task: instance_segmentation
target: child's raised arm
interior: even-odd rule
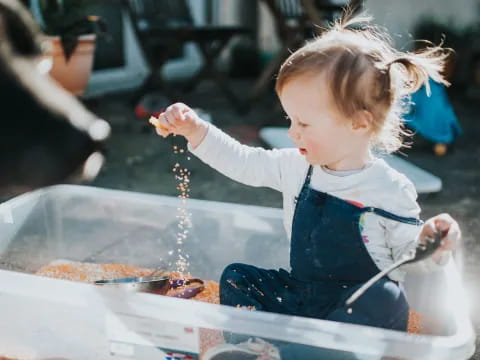
[[[268,150],[258,147],[253,147],[241,144],[237,141],[214,126],[209,124],[203,120],[188,105],[177,103],[168,107],[165,112],[160,115],[158,119],[153,118],[149,121],[155,126],[158,134],[165,137],[172,133],[184,136],[189,141],[189,150],[203,161],[218,171],[234,180],[250,186],[265,186],[279,191],[283,190],[282,182],[285,177],[281,175],[286,171],[294,171],[293,167],[299,166],[302,170],[305,166],[304,161],[297,153],[283,150]]]

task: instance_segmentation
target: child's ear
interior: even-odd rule
[[[370,131],[372,127],[373,121],[373,115],[367,110],[361,110],[357,112],[353,118],[352,125],[352,129],[361,131],[366,132]]]

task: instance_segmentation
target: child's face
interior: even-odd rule
[[[351,119],[346,118],[339,114],[331,103],[324,80],[322,76],[305,74],[293,79],[287,82],[279,95],[282,105],[291,122],[290,128],[288,133],[298,147],[301,154],[305,156],[307,161],[311,164],[326,166],[331,169],[343,170],[354,169],[363,166],[359,161],[364,158],[366,149],[368,149],[368,139],[363,132],[358,132],[353,126]]]

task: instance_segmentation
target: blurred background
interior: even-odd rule
[[[190,196],[194,198],[277,207],[282,206],[280,194],[271,190],[246,187],[227,179],[188,154],[185,142],[177,137],[159,138],[148,124],[149,116],[158,114],[173,101],[182,101],[197,109],[204,117],[243,143],[267,148],[289,146],[284,134],[287,124],[273,89],[275,74],[282,60],[306,40],[317,34],[340,14],[342,7],[348,4],[358,11],[365,10],[375,18],[374,23],[387,28],[397,49],[414,50],[426,45],[415,40],[427,40],[453,49],[444,74],[452,84],[448,88],[432,83],[432,97],[426,98],[424,88],[412,97],[415,103],[407,117],[407,126],[416,132],[412,147],[388,159],[393,166],[406,173],[416,185],[424,219],[446,211],[460,222],[464,239],[463,276],[472,307],[472,316],[477,334],[480,329],[479,305],[480,205],[480,0],[368,0],[358,1],[324,0],[107,0],[23,0],[50,44],[43,58],[49,59],[50,74],[78,103],[88,116],[104,120],[111,131],[96,123],[101,135],[97,136],[91,121],[87,127],[78,126],[73,115],[65,115],[72,126],[88,137],[76,148],[83,156],[66,158],[60,139],[66,136],[54,126],[43,139],[53,148],[44,156],[30,159],[41,168],[62,170],[55,176],[47,176],[35,182],[22,180],[26,189],[62,182],[94,153],[102,153],[102,160],[96,161],[91,176],[83,176],[89,185],[131,191],[178,196],[177,183],[171,168],[178,162],[191,171]],[[2,138],[18,147],[29,148],[31,139],[20,136],[11,126],[2,131]],[[18,110],[23,105],[8,103],[13,109],[3,122],[19,124]],[[0,199],[4,201],[20,193],[15,187],[5,186]],[[15,157],[18,151],[2,142],[1,147],[4,156]],[[17,178],[35,178],[35,168],[31,167]],[[2,87],[2,99],[10,89]],[[473,357],[480,360],[480,351]],[[60,154],[63,160],[54,161]]]

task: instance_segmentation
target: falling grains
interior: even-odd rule
[[[176,188],[179,193],[178,197],[180,200],[180,205],[177,209],[177,213],[176,217],[178,220],[177,228],[178,226],[177,239],[177,250],[176,271],[183,273],[185,273],[189,264],[188,260],[189,256],[182,251],[183,244],[187,239],[188,230],[185,229],[191,227],[191,219],[190,221],[191,214],[187,211],[186,207],[189,196],[190,189],[189,188],[190,181],[189,177],[191,173],[186,166],[181,166],[177,161],[172,169],[177,184]],[[185,150],[174,144],[172,149],[174,154],[184,154]],[[168,253],[173,255],[173,251]],[[190,160],[189,156],[186,160]]]

